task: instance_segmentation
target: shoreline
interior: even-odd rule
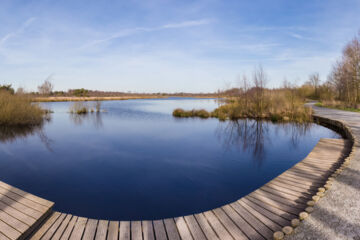
[[[69,102],[90,101],[108,101],[125,100],[146,99],[164,99],[172,97],[179,98],[202,98],[206,99],[219,98],[218,96],[208,96],[210,95],[202,96],[184,96],[164,95],[165,96],[160,95],[148,96],[145,95],[141,96],[116,96],[94,97],[36,97],[31,101],[36,102]]]

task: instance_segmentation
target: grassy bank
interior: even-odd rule
[[[103,101],[122,100],[141,99],[152,99],[165,98],[162,96],[121,96],[117,97],[35,97],[33,98],[33,102],[70,102],[74,101],[75,102],[94,101]]]
[[[143,99],[159,99],[171,97],[181,97],[202,98],[214,98],[218,97],[216,94],[207,96],[199,95],[180,96],[174,95],[158,95],[148,94],[150,95],[122,96],[96,96],[98,97],[92,96],[79,97],[77,96],[43,96],[41,97],[37,96],[33,96],[33,102],[70,102],[75,101],[73,102],[95,101],[107,101],[122,100]]]
[[[186,111],[182,109],[176,109],[172,112],[174,117],[195,117],[206,118],[213,117],[222,120],[230,119],[232,120],[244,118],[270,120],[274,122],[312,122],[312,110],[304,106],[305,100],[291,89],[279,89],[277,90],[264,90],[261,94],[261,98],[259,98],[259,94],[254,91],[241,94],[239,96],[228,98],[225,104],[210,112],[203,110],[196,110]]]
[[[29,126],[40,125],[43,123],[45,115],[46,115],[46,111],[36,104],[33,104],[30,97],[23,95],[19,95],[13,94],[7,91],[0,91],[0,126]]]
[[[360,104],[356,107],[349,105],[344,102],[340,101],[323,101],[316,103],[315,106],[336,109],[347,111],[356,112],[360,112]]]

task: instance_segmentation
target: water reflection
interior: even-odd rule
[[[250,152],[259,166],[262,164],[265,155],[265,145],[271,145],[271,137],[269,131],[269,126],[270,124],[274,125],[274,130],[277,136],[282,129],[285,135],[290,137],[290,142],[293,147],[296,148],[300,141],[301,137],[306,135],[310,129],[312,125],[311,123],[306,123],[302,124],[298,123],[294,123],[274,124],[270,122],[246,119],[242,119],[240,120],[234,120],[219,124],[216,130],[216,136],[222,143],[225,149],[240,148],[244,151]]]
[[[103,127],[103,124],[102,113],[98,112],[94,113],[80,114],[69,114],[70,119],[74,124],[79,126],[84,124],[86,122],[91,122],[95,128],[99,129]]]
[[[260,165],[264,157],[265,152],[264,149],[264,145],[265,139],[269,130],[268,125],[261,121],[250,120],[248,119],[241,120],[234,120],[219,124],[216,133],[217,136],[223,144],[226,149],[230,149],[233,147],[237,147],[242,149],[242,150],[251,152]]]
[[[47,119],[44,123],[39,125],[25,126],[0,126],[0,143],[7,144],[7,143],[11,143],[17,140],[22,139],[28,138],[28,137],[37,135],[48,151],[53,151],[51,147],[52,141],[45,133],[43,129],[44,125],[49,122],[50,122],[50,119]]]

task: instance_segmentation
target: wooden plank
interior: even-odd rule
[[[155,239],[153,226],[152,221],[142,221],[142,225],[143,235],[144,240],[153,240]]]
[[[262,201],[249,195],[242,199],[242,200],[246,199],[253,203],[266,209],[273,213],[286,219],[291,221],[292,219],[297,218],[297,215],[284,211],[277,207]]]
[[[0,220],[6,223],[10,226],[15,229],[21,233],[23,233],[30,228],[29,227],[29,226],[15,218],[5,212],[0,210]]]
[[[75,225],[70,237],[70,240],[79,240],[81,239],[85,229],[86,224],[88,219],[87,218],[79,217]]]
[[[279,203],[284,204],[290,207],[301,210],[305,209],[307,207],[305,203],[296,203],[295,201],[287,199],[285,196],[285,194],[282,194],[278,192],[271,192],[265,191],[260,188],[261,189],[258,189],[253,193],[258,194],[259,194],[267,198],[272,199],[278,202]]]
[[[98,223],[95,239],[96,240],[106,240],[108,229],[109,221],[105,220],[99,220]]]
[[[276,181],[280,181],[290,185],[295,186],[302,188],[306,188],[305,187],[308,189],[315,190],[320,186],[320,184],[314,183],[310,181],[303,181],[300,179],[295,178],[284,175],[279,175],[276,179]]]
[[[191,234],[183,217],[177,217],[179,218],[174,218],[177,228],[182,240],[192,240],[193,238]]]
[[[38,203],[45,206],[49,208],[53,207],[54,203],[52,202],[39,197],[26,192],[22,190],[0,181],[0,187],[17,194],[23,197]]]
[[[281,185],[281,183],[276,183],[276,181],[272,181],[264,185],[278,191],[289,194],[299,197],[299,196],[306,199],[311,198],[311,196],[314,195],[310,193],[305,190],[301,190],[298,188],[289,187],[289,185]]]
[[[305,186],[302,188],[295,186],[294,186],[290,184],[286,184],[283,182],[277,180],[279,179],[277,179],[270,182],[269,185],[283,187],[281,188],[286,188],[293,191],[298,191],[296,192],[302,193],[306,196],[311,196],[315,194],[316,192],[316,190],[315,189],[311,189]]]
[[[68,213],[65,219],[64,219],[59,227],[55,233],[52,238],[52,240],[56,240],[60,239],[65,229],[69,223],[71,219],[73,216],[69,214]]]
[[[295,215],[297,215],[302,211],[299,209],[295,208],[291,206],[286,205],[273,199],[268,197],[268,196],[260,194],[256,192],[254,192],[247,196],[250,196],[254,198],[255,198],[261,202],[268,204],[272,206],[280,209],[286,212],[291,213]]]
[[[98,223],[98,220],[94,219],[89,219],[87,222],[84,233],[83,238],[84,239],[94,239],[95,237],[95,235]]]
[[[225,205],[227,206],[223,206],[222,208],[224,211],[229,217],[238,227],[249,239],[264,239],[249,223],[245,221],[245,219],[232,208],[231,205]]]
[[[289,170],[283,173],[283,174],[288,176],[297,178],[303,180],[301,181],[306,181],[319,184],[321,184],[327,179],[324,177],[317,177],[314,175],[312,175],[295,171],[294,171],[291,169],[289,169]]]
[[[46,207],[38,203],[23,197],[23,196],[17,194],[0,187],[0,193],[12,199],[17,202],[18,202],[26,206],[36,210],[43,213],[48,211],[50,207]]]
[[[273,234],[273,232],[265,225],[255,217],[249,212],[240,204],[237,202],[234,203],[230,205],[236,210],[234,211],[236,211],[258,232],[266,239],[271,239]]]
[[[290,223],[290,221],[274,213],[269,211],[261,206],[258,205],[252,202],[245,198],[241,198],[243,199],[239,200],[240,202],[244,203],[248,206],[255,211],[271,220],[278,225],[274,228],[277,229],[277,226],[281,227],[282,226],[288,226]],[[271,226],[270,224],[269,226]],[[276,231],[278,230],[274,230]]]
[[[11,240],[9,238],[0,232],[0,240]]]
[[[284,191],[281,191],[270,187],[265,185],[259,189],[264,192],[269,193],[271,194],[287,200],[296,204],[302,204],[302,206],[306,206],[306,202],[310,199],[309,198],[307,199],[303,197],[299,194],[295,195],[296,194],[290,194]]]
[[[11,207],[0,201],[0,209],[10,215],[26,224],[26,225],[31,226],[36,222],[36,219],[29,216]]]
[[[278,231],[282,229],[280,225],[275,222],[274,222],[268,218],[264,215],[263,215],[246,204],[243,201],[239,200],[238,203],[244,208],[252,215],[255,217],[265,225],[271,229],[274,232]]]
[[[195,239],[206,240],[206,238],[199,225],[197,222],[197,221],[193,215],[188,215],[190,216],[185,216],[184,218],[191,233],[194,238]]]
[[[27,215],[33,217],[31,218],[37,219],[41,218],[44,213],[38,211],[28,207],[4,195],[0,194],[0,201],[9,206]]]
[[[142,240],[142,230],[141,221],[131,221],[131,239],[136,240]]]
[[[156,240],[167,240],[164,224],[162,220],[155,220],[157,221],[153,221],[154,228],[155,232]]]
[[[128,221],[121,221],[120,224],[120,235],[119,239],[122,240],[126,240],[130,239],[130,222]]]
[[[207,239],[212,240],[216,240],[220,239],[218,237],[210,225],[205,217],[202,213],[198,214],[195,214],[195,219],[196,217],[197,221],[203,232],[206,236]]]
[[[164,219],[165,228],[167,233],[168,239],[173,240],[180,240],[180,236],[178,230],[176,226],[175,221],[173,218],[167,218],[169,219]]]
[[[118,226],[121,225],[118,221],[110,221],[109,224],[107,240],[117,240],[119,237],[119,229],[121,232],[121,228]],[[123,239],[125,238],[121,238],[121,234],[120,237],[120,239]]]
[[[77,216],[73,216],[71,219],[71,220],[65,229],[65,232],[64,230],[62,237],[61,235],[61,240],[68,240],[78,218]]]
[[[212,211],[217,217],[222,224],[228,231],[232,236],[235,239],[243,240],[244,239],[248,239],[240,229],[237,225],[235,225],[233,221],[229,218],[223,210],[219,208],[213,210]],[[222,236],[219,237],[222,238]]]
[[[41,239],[42,240],[48,240],[52,239],[53,236],[65,218],[66,216],[66,214],[61,214],[51,227],[50,227],[46,233]]]
[[[58,212],[54,212],[50,217],[40,228],[30,239],[33,240],[39,240],[55,222],[60,216],[61,214]]]
[[[6,224],[5,222],[1,221],[0,222],[0,232],[7,236],[9,238],[13,240],[14,240],[18,239],[21,235],[21,233],[15,229]]]
[[[203,213],[207,220],[210,224],[216,233],[219,238],[223,240],[224,239],[228,240],[233,239],[233,238],[225,228],[220,222],[219,220],[212,211],[208,211]]]

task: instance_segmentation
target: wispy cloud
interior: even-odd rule
[[[7,34],[3,37],[0,40],[0,48],[2,48],[8,40],[19,35],[25,31],[27,27],[31,25],[33,21],[37,20],[35,19],[37,18],[33,17],[28,19],[21,25],[21,27],[15,31],[11,32]]]
[[[200,19],[202,20],[186,21],[178,23],[168,24],[164,25],[158,29],[176,28],[181,28],[197,26],[209,24],[213,21],[210,19]]]
[[[144,32],[150,32],[163,30],[168,29],[185,28],[198,26],[210,24],[213,20],[209,19],[200,19],[198,20],[186,21],[175,23],[166,24],[158,27],[148,28],[141,27],[129,29],[124,29],[110,36],[105,38],[92,41],[88,43],[81,47],[81,48],[85,48],[103,43],[108,42],[112,40],[137,34]]]
[[[294,38],[301,40],[316,41],[317,41],[317,39],[304,36],[300,34],[291,32],[290,31],[289,35]]]

